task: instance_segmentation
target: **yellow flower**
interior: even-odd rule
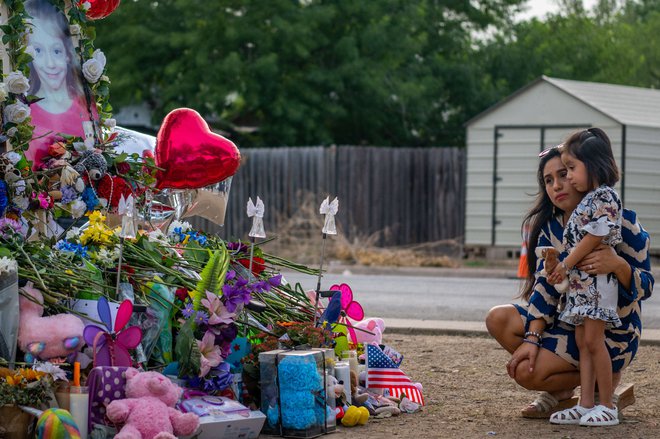
[[[65,273],[71,275],[75,274],[74,273],[71,269],[67,269],[66,271],[65,269]]]
[[[104,215],[102,215],[100,211],[95,211],[89,214],[89,219],[90,225],[96,225],[101,224],[105,222],[106,218]]]
[[[13,375],[15,376],[9,375],[5,377],[7,383],[11,386],[17,386],[21,384],[21,377],[19,376]]]

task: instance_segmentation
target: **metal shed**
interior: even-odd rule
[[[636,211],[642,223],[652,236],[651,247],[656,251],[660,249],[660,91],[635,87],[559,79],[542,76],[467,122],[467,153],[465,246],[521,248],[521,219],[530,206],[537,189],[535,172],[538,162],[538,153],[546,147],[558,144],[574,130],[594,126],[604,129],[611,139],[614,153],[623,177],[616,187],[626,207]]]

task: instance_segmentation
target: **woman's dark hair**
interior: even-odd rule
[[[554,206],[545,188],[544,170],[547,163],[554,158],[560,158],[560,151],[559,147],[553,147],[546,152],[540,159],[537,174],[537,180],[539,188],[533,207],[528,211],[523,220],[523,231],[526,227],[529,232],[527,239],[528,254],[527,259],[528,274],[521,288],[521,293],[519,297],[528,301],[532,293],[535,282],[535,276],[537,260],[535,252],[542,227],[555,216],[564,214],[562,210]]]
[[[587,171],[592,190],[601,185],[606,185],[612,187],[619,181],[619,171],[615,160],[613,154],[610,140],[604,131],[598,128],[592,128],[577,132],[571,135],[564,143],[561,151],[568,153],[584,163]]]

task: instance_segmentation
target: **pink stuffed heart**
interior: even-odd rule
[[[156,165],[164,170],[157,172],[157,188],[192,189],[204,187],[221,181],[231,176],[237,171],[240,161],[240,154],[234,143],[219,135],[212,133],[204,120],[196,111],[186,108],[182,108],[171,111],[165,118],[157,136],[156,155]]]

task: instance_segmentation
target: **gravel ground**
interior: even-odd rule
[[[536,393],[528,391],[518,386],[507,376],[504,365],[509,355],[492,339],[479,337],[390,334],[383,340],[405,356],[402,368],[412,379],[423,383],[427,405],[424,412],[380,420],[372,419],[363,427],[341,428],[330,437],[370,439],[383,438],[553,438],[570,439],[593,438],[605,439],[624,438],[638,439],[660,438],[660,423],[657,416],[660,410],[660,346],[642,346],[632,364],[624,373],[623,382],[634,383],[637,402],[622,412],[622,422],[619,426],[594,428],[550,425],[546,420],[531,420],[520,417],[520,409],[533,399]]]

